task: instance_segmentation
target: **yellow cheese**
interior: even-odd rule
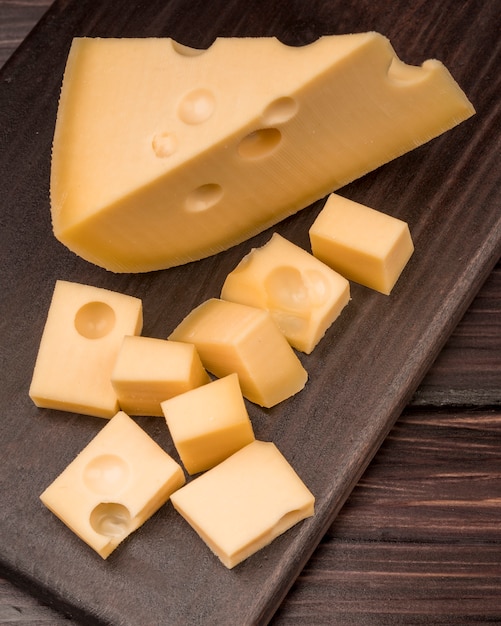
[[[269,442],[255,441],[240,450],[217,466],[193,480],[170,496],[172,504],[220,559],[227,568],[232,568],[268,544],[274,539],[297,523],[314,513],[314,497],[274,444]]]
[[[183,464],[190,475],[209,469],[254,440],[254,434],[241,391],[237,374],[232,374],[167,400],[161,404],[171,436]]]
[[[407,223],[401,220],[335,194],[331,194],[322,210],[311,227],[309,232],[313,254],[341,274],[352,280],[385,294],[389,295],[414,250],[412,239]]]
[[[306,353],[310,353],[324,335],[326,331],[348,303],[350,298],[349,282],[309,253],[275,233],[267,244],[260,248],[253,249],[226,278],[221,293],[222,299],[267,309],[289,342],[293,347]]]
[[[75,412],[107,418],[112,417],[118,410],[118,400],[110,379],[114,364],[124,336],[139,334],[142,329],[142,304],[140,299],[100,288],[64,281],[57,281],[55,287],[40,345],[29,392],[30,397],[37,406]]]
[[[289,47],[272,38],[217,39],[207,51],[190,49],[169,39],[74,39],[64,76],[54,138],[51,177],[51,207],[55,237],[84,258],[115,272],[142,272],[164,268],[203,258],[229,247],[274,224],[343,185],[444,132],[475,113],[473,108],[445,67],[437,60],[426,60],[420,68],[401,63],[385,36],[373,32],[323,37],[304,47]]]
[[[237,372],[243,396],[255,403],[265,407],[271,407],[300,391],[307,382],[307,374],[293,350],[268,312],[258,308],[213,298],[206,301],[191,311],[188,315],[169,336],[169,340],[189,342],[195,345],[205,368],[219,378]]]
[[[124,338],[111,375],[111,382],[118,398],[120,408],[130,415],[140,415],[163,416],[160,404],[162,401],[209,382],[210,378],[203,367],[195,347],[189,344],[141,336],[128,336]]]
[[[75,533],[102,557],[106,558],[122,541],[140,526],[167,501],[172,492],[184,485],[185,477],[181,466],[177,463],[131,419],[124,412],[118,412],[40,496],[43,503]]]

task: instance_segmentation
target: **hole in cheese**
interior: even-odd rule
[[[427,74],[426,67],[426,62],[422,67],[408,65],[396,57],[393,57],[387,71],[387,78],[393,81],[402,83],[407,82],[405,83],[417,82],[426,78]]]
[[[286,97],[279,98],[272,102],[266,109],[263,114],[262,119],[263,123],[268,126],[273,126],[278,124],[287,122],[295,116],[298,110],[298,103],[294,98],[285,96]]]
[[[183,97],[179,105],[178,114],[180,120],[187,124],[194,125],[202,123],[209,119],[212,115],[215,109],[216,100],[213,94],[209,89],[203,88],[199,88],[190,92]]]
[[[104,502],[97,505],[90,514],[90,523],[94,531],[101,535],[112,538],[118,538],[123,537],[128,533],[131,526],[131,517],[128,509],[124,506],[120,504],[111,502]]]
[[[307,311],[294,313],[290,312],[286,312],[278,308],[276,309],[271,309],[273,317],[280,329],[288,338],[292,338],[307,333],[310,321],[310,316]],[[292,346],[292,339],[290,341]]]
[[[306,270],[304,273],[304,278],[305,282],[308,286],[308,293],[311,306],[322,306],[327,300],[329,296],[329,285],[325,276],[320,271],[314,270]]]
[[[187,210],[191,212],[197,212],[204,211],[214,206],[221,198],[223,194],[223,190],[220,185],[213,183],[208,183],[197,188],[190,193],[186,199],[185,205]]]
[[[306,286],[299,270],[290,266],[283,266],[275,269],[269,273],[264,283],[268,296],[270,306],[294,310],[309,307],[310,303],[307,286]]]
[[[120,490],[127,484],[130,472],[128,464],[119,456],[110,454],[105,454],[92,459],[86,466],[83,471],[83,481],[87,488],[92,492],[104,495],[115,493]]]
[[[275,128],[263,128],[250,133],[243,138],[239,144],[238,148],[238,152],[241,157],[247,159],[256,159],[266,157],[274,151],[280,142],[282,138],[281,132]]]
[[[75,328],[80,335],[88,339],[97,339],[102,338],[109,334],[114,328],[116,319],[114,310],[107,304],[103,302],[96,301],[85,304],[77,311],[74,322]]]
[[[173,51],[181,56],[188,57],[194,57],[202,55],[206,51],[203,49],[198,49],[190,47],[180,43],[170,39]]]
[[[296,268],[289,266],[282,266],[271,271],[264,281],[264,285],[267,295],[267,305],[279,327],[287,337],[294,337],[306,332],[310,322],[312,307],[321,306],[328,292],[325,281],[319,272],[309,271],[306,281],[304,275]]]
[[[154,136],[152,142],[152,147],[154,152],[156,156],[160,158],[164,158],[172,155],[176,151],[178,146],[176,136],[172,133],[166,132],[162,132],[164,133],[159,133]]]

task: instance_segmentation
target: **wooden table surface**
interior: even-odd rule
[[[498,263],[403,413],[271,622],[278,625],[357,624],[501,624],[501,264]],[[51,4],[49,0],[0,0],[0,67]],[[54,625],[76,623],[0,578],[0,623]]]

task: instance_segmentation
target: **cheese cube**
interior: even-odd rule
[[[111,375],[111,381],[117,395],[120,408],[129,415],[140,415],[163,416],[160,403],[164,400],[209,382],[210,378],[203,367],[195,347],[189,344],[141,336],[128,336],[124,338]]]
[[[236,373],[230,375],[165,401],[161,404],[172,439],[183,463],[189,474],[194,474],[209,469],[254,440],[253,429],[245,405]]]
[[[271,407],[300,391],[307,382],[307,374],[298,358],[269,313],[262,309],[214,298],[206,301],[191,311],[168,338],[175,341],[184,341],[195,345],[205,368],[219,378],[237,372],[243,396],[255,403],[265,407]]]
[[[182,468],[124,412],[118,412],[40,496],[42,503],[104,559],[128,536],[138,528],[162,506],[173,492],[186,483]]]
[[[51,209],[54,235],[69,248],[89,261],[116,272],[147,272],[210,256],[250,237],[379,166],[446,131],[472,115],[475,110],[445,67],[437,60],[427,60],[418,68],[400,62],[387,38],[375,32],[325,36],[304,47],[287,46],[274,38],[218,38],[206,51],[190,49],[170,39],[144,38],[74,38],[63,80],[53,144],[51,176]]]
[[[260,248],[253,249],[226,278],[221,293],[222,299],[267,309],[291,345],[298,350],[310,353],[350,300],[349,281],[304,250],[275,233],[267,244]]]
[[[171,496],[171,501],[176,510],[182,515],[227,568],[232,568],[268,544],[298,522],[314,514],[314,497],[275,445],[269,442],[254,441],[221,463],[184,486]]]
[[[139,334],[142,329],[142,304],[140,299],[100,288],[64,281],[57,280],[40,344],[29,392],[30,397],[37,406],[81,413],[106,418],[112,417],[119,410],[118,399],[111,382],[111,375],[118,352],[124,336]]]
[[[332,193],[311,227],[309,232],[313,254],[329,266],[349,279],[385,294],[389,295],[405,266],[412,255],[414,248],[408,225],[404,221]]]

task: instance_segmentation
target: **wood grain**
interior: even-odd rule
[[[483,287],[466,313],[459,323],[451,337],[425,377],[412,400],[413,406],[439,406],[443,405],[470,406],[501,406],[501,264],[498,263],[486,281]]]
[[[445,409],[417,411],[413,409],[404,412],[293,587],[272,621],[275,625],[307,624],[308,616],[314,616],[314,624],[448,624],[499,623],[501,619],[501,528],[499,523],[501,512],[501,458],[499,452],[501,437],[501,415],[498,411]]]
[[[29,0],[25,1],[9,0],[0,0],[0,68],[18,47],[38,21],[47,10],[52,3],[47,0]]]
[[[438,412],[428,408],[420,412],[406,412],[400,419],[275,617],[275,623],[355,623],[419,623],[433,619],[435,623],[465,623],[501,620],[501,613],[495,592],[499,585],[499,534],[494,520],[499,519],[499,491],[495,490],[500,471],[495,445],[499,438],[499,414]],[[414,404],[422,405],[455,403],[461,398],[463,404],[498,404],[499,340],[499,264],[413,398]],[[0,587],[0,594],[17,598],[11,606],[1,603],[0,622],[9,620],[24,623],[68,623],[37,604],[28,597],[15,591],[5,592],[6,583]],[[483,466],[484,476],[467,469],[478,463]],[[466,451],[467,467],[462,467]]]

